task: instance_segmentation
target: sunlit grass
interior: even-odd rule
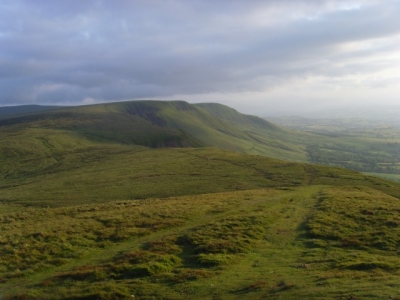
[[[6,299],[130,299],[197,299],[380,299],[399,298],[400,266],[398,259],[400,244],[400,187],[397,183],[338,168],[289,162],[206,147],[189,148],[203,144],[177,130],[176,108],[191,111],[178,121],[185,125],[200,114],[204,117],[206,107],[192,110],[188,104],[181,102],[165,106],[162,120],[148,110],[136,112],[124,104],[84,107],[79,116],[67,108],[58,120],[52,113],[33,121],[5,125],[1,128],[0,155],[0,297]],[[199,133],[209,136],[210,141],[221,136],[221,130],[230,137],[222,136],[219,142],[227,148],[235,144],[242,150],[252,144],[238,131],[217,120],[207,119],[213,126]],[[251,152],[276,150],[284,156],[291,152],[300,155],[302,146],[278,141],[278,136],[261,137],[261,133],[254,129],[250,136],[264,146],[254,147]],[[150,113],[152,121],[130,130],[119,131],[121,124],[138,122],[137,115]],[[232,119],[251,127],[257,120],[243,117],[231,111],[220,119]],[[84,123],[78,122],[78,117],[98,114],[94,123],[86,118]],[[164,121],[172,127],[161,132],[155,129]],[[130,115],[121,120],[118,113],[127,109]],[[274,125],[262,124],[275,131]],[[173,148],[156,148],[168,145]]]
[[[400,268],[398,261],[398,234],[396,225],[399,219],[398,200],[375,189],[310,186],[293,188],[289,190],[265,189],[136,201],[120,201],[103,204],[56,208],[30,208],[17,212],[3,213],[2,233],[7,231],[8,243],[13,240],[14,254],[4,248],[2,255],[2,281],[0,288],[9,300],[14,296],[43,299],[96,298],[102,299],[115,298],[127,299],[133,295],[140,299],[202,299],[216,297],[223,299],[240,299],[244,297],[253,299],[306,297],[312,299],[355,296],[360,298],[382,299],[398,295]],[[42,248],[42,239],[47,239],[47,248]],[[387,221],[377,223],[382,217]],[[373,216],[369,211],[377,211]],[[70,248],[66,253],[66,243]]]

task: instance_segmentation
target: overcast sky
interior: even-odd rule
[[[400,104],[400,0],[358,1],[286,0],[157,0],[56,0],[0,0],[0,105],[41,104],[74,105],[135,99],[178,99],[193,102],[217,102],[228,105],[246,113],[261,114],[279,111],[300,111],[334,107],[345,105]]]

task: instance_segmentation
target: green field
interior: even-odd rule
[[[398,182],[400,182],[400,174],[381,173],[374,173],[370,172],[372,173],[365,173],[368,175],[381,177],[386,179],[391,180]]]
[[[305,149],[302,138],[255,117],[241,115],[222,106],[206,105],[193,106],[180,102],[167,103],[151,102],[143,106],[139,103],[91,106],[5,117],[0,120],[0,299],[296,299],[400,299],[400,185],[395,182],[340,168],[308,164],[240,153],[253,142],[256,147],[247,149],[255,154],[257,148],[277,153],[276,143],[282,147],[281,157],[294,153],[300,161]],[[367,147],[358,140],[351,145]],[[216,140],[220,145],[205,147]],[[237,149],[229,148],[238,141]],[[184,132],[179,126],[188,127]]]
[[[384,178],[397,180],[400,173],[400,130],[398,118],[374,118],[370,114],[362,118],[340,118],[330,119],[293,117],[271,118],[272,121],[286,128],[314,134],[321,135],[319,140],[308,139],[307,150],[311,162],[328,165],[334,165],[356,170]]]

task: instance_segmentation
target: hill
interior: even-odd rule
[[[0,129],[15,126],[30,128],[43,128],[67,131],[74,135],[93,141],[131,145],[138,145],[155,148],[166,147],[198,147],[209,146],[243,153],[259,155],[292,161],[317,163],[337,166],[391,178],[400,176],[398,161],[400,156],[399,139],[393,136],[396,132],[392,130],[386,131],[390,136],[386,135],[381,139],[382,132],[380,128],[376,133],[380,136],[372,136],[358,130],[355,134],[337,133],[318,131],[312,133],[280,127],[258,117],[241,114],[235,110],[226,106],[214,103],[202,104],[190,104],[183,101],[132,101],[126,102],[64,108],[21,115],[10,115],[0,120]],[[316,123],[306,126],[320,126]]]
[[[5,117],[7,117],[11,115],[18,115],[27,114],[44,111],[49,110],[58,109],[61,107],[57,106],[52,106],[32,105],[23,105],[19,106],[12,106],[0,107],[0,118]]]
[[[0,120],[0,127],[7,127],[16,125],[30,127],[43,127],[74,132],[86,138],[97,141],[110,141],[125,144],[133,144],[154,147],[210,146],[247,153],[258,154],[284,159],[307,161],[306,145],[297,144],[300,140],[295,132],[283,129],[257,117],[243,115],[228,107],[217,104],[191,104],[181,101],[133,101],[127,102],[104,104],[58,109],[60,110],[32,114],[28,116],[11,116],[6,119]]]
[[[131,299],[133,294],[137,299],[240,299],[244,297],[254,299],[292,299],[299,296],[311,299],[349,297],[376,299],[388,298],[398,292],[400,273],[398,258],[400,214],[399,210],[400,186],[392,182],[341,169],[293,163],[223,151],[214,148],[152,149],[141,147],[106,145],[86,145],[81,141],[80,148],[58,157],[59,164],[48,169],[42,159],[29,161],[34,172],[26,173],[10,170],[1,188],[3,200],[0,206],[1,254],[0,289],[3,299]]]
[[[397,197],[399,192],[389,183],[361,175],[355,172],[325,169],[321,167],[287,162],[256,156],[248,156],[204,147],[213,139],[217,145],[238,140],[239,146],[251,138],[250,130],[264,132],[266,141],[271,137],[292,137],[286,131],[260,118],[243,115],[225,106],[214,104],[192,105],[182,101],[168,102],[140,101],[67,108],[21,116],[13,116],[0,120],[0,160],[1,170],[0,177],[1,199],[7,202],[56,206],[74,204],[81,204],[114,200],[160,197],[230,191],[234,187],[238,189],[256,189],[260,187],[295,186],[318,182],[322,184],[341,184],[363,182],[374,188],[382,185],[391,187],[385,192]],[[187,125],[186,132],[180,129]],[[265,148],[270,147],[261,141]],[[204,177],[208,183],[204,185]],[[187,148],[195,146],[201,148]]]
[[[291,162],[208,147],[207,143],[220,137],[226,146],[238,139],[244,145],[254,138],[254,132],[264,132],[272,138],[282,136],[292,139],[291,133],[258,118],[242,115],[226,107],[212,104],[191,105],[184,102],[127,102],[32,113],[26,116],[9,116],[0,120],[0,294],[2,299],[296,299],[386,299],[399,297],[400,267],[398,256],[400,245],[400,184],[340,168]],[[260,147],[270,147],[261,140]]]

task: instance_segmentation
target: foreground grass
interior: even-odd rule
[[[351,187],[344,189],[317,185],[288,189],[263,189],[161,199],[151,199],[139,201],[120,201],[104,204],[57,208],[32,208],[10,207],[2,213],[2,262],[0,290],[4,299],[131,299],[133,294],[138,299],[262,299],[326,298],[387,299],[391,296],[399,298],[400,266],[398,259],[399,237],[398,226],[400,221],[399,200],[376,190]]]

